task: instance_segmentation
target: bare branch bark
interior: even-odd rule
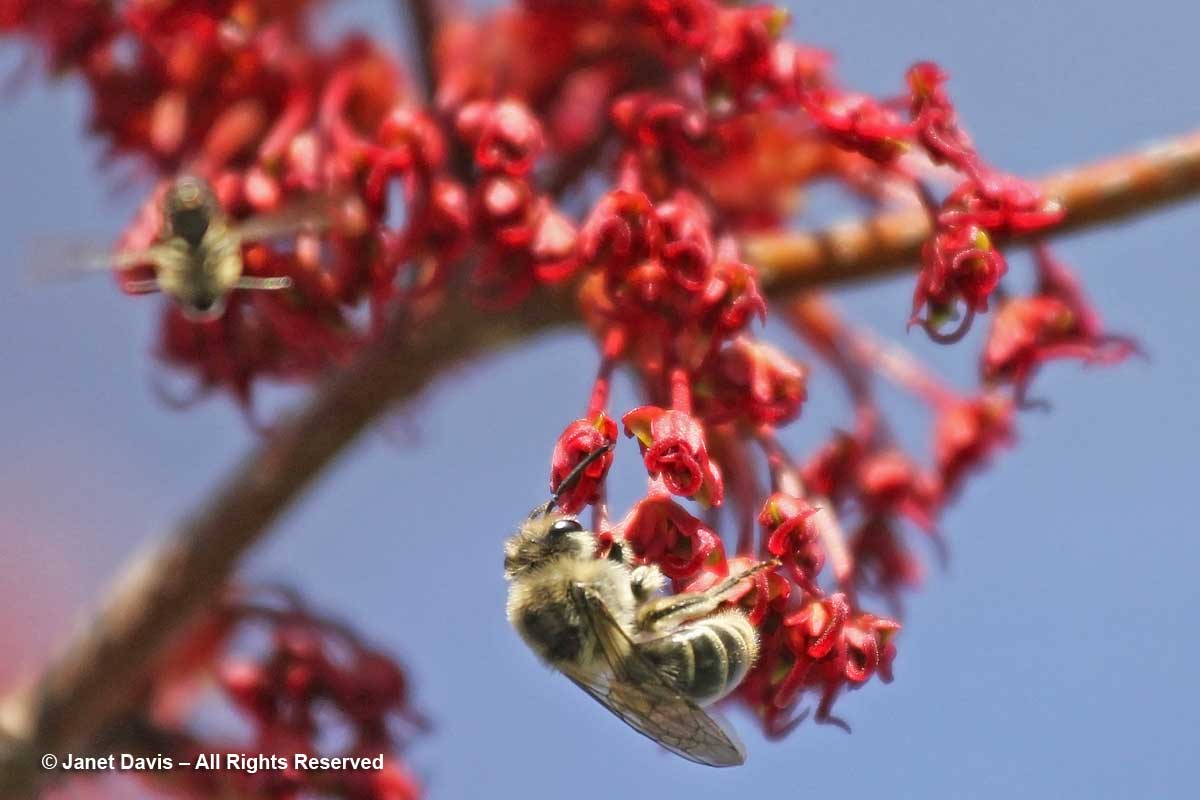
[[[454,301],[418,326],[398,320],[349,367],[325,381],[300,411],[288,419],[154,549],[132,564],[114,586],[90,624],[78,630],[35,684],[0,705],[0,798],[29,798],[59,773],[44,773],[38,762],[43,753],[88,752],[106,726],[128,714],[146,680],[176,635],[229,578],[241,557],[374,420],[401,401],[415,395],[454,365],[578,321],[569,293],[541,294],[510,314],[486,314]],[[761,237],[745,242],[750,261],[760,266],[765,291],[777,297],[808,287],[883,276],[914,262],[929,227],[924,213],[902,211],[816,233]],[[1041,185],[1064,204],[1068,216],[1055,234],[1131,217],[1200,193],[1200,133],[1192,133],[1144,151],[1047,177]]]
[[[745,259],[758,267],[763,285],[773,293],[786,293],[801,289],[875,278],[907,269],[918,260],[921,245],[931,232],[925,210],[916,208],[834,226],[819,232],[759,236],[744,242]],[[1046,176],[1039,183],[1048,196],[1059,200],[1067,212],[1064,220],[1044,237],[1055,236],[1145,214],[1164,205],[1184,200],[1200,192],[1200,130],[1112,159]],[[1026,243],[1026,237],[1009,243]]]
[[[436,61],[436,37],[438,25],[436,0],[397,0],[403,13],[409,22],[417,49],[416,65],[419,81],[430,104],[434,103],[437,86]]]

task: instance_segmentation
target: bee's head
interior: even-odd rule
[[[172,234],[182,238],[191,246],[198,246],[208,228],[210,221],[219,210],[215,195],[206,181],[192,176],[180,176],[168,189],[163,202],[164,213],[169,227]]]
[[[506,542],[504,567],[506,576],[510,580],[558,558],[585,559],[594,557],[597,547],[596,535],[586,530],[576,518],[552,512],[540,516],[532,517],[525,521],[515,535]]]
[[[587,454],[563,480],[549,501],[533,509],[516,534],[505,543],[505,574],[510,580],[553,559],[564,557],[581,559],[594,557],[597,547],[596,535],[592,532],[584,530],[583,526],[573,517],[554,510],[561,496],[572,488],[589,464],[610,450],[613,446],[609,444]]]

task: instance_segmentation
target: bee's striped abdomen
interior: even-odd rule
[[[668,678],[680,692],[702,706],[719,700],[738,686],[755,661],[758,647],[756,632],[744,615],[734,611],[690,623],[665,636],[639,644],[637,649]]]

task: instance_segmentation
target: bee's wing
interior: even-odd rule
[[[304,231],[322,230],[330,225],[334,201],[329,195],[317,195],[311,198],[282,208],[277,211],[250,217],[235,224],[234,229],[243,242],[260,241],[294,235]]]
[[[606,674],[596,677],[564,671],[572,681],[634,729],[684,758],[697,763],[720,767],[741,765],[745,760],[745,751],[735,734],[723,727],[694,702],[680,693],[660,674],[659,670],[639,653],[599,597],[582,585],[576,583],[571,590],[572,600],[581,616],[594,633],[608,670]]]
[[[75,279],[98,272],[123,270],[146,264],[159,264],[162,249],[157,246],[137,250],[113,251],[92,241],[82,241],[59,237],[31,240],[26,257],[27,275],[33,283],[58,282]]]

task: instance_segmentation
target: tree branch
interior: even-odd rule
[[[920,247],[931,231],[925,210],[916,208],[838,225],[813,233],[791,233],[756,237],[743,243],[746,260],[758,267],[763,286],[773,293],[786,293],[801,289],[878,277],[909,268],[919,257]],[[1051,175],[1039,181],[1044,192],[1061,203],[1067,214],[1058,227],[1038,235],[1050,237],[1148,213],[1161,206],[1189,198],[1200,191],[1200,130],[1112,159]],[[1025,244],[1032,237],[1016,237],[1007,243]]]
[[[431,106],[434,102],[437,88],[436,59],[436,38],[438,22],[435,4],[438,0],[397,0],[402,12],[410,22],[417,51],[416,70],[426,98]]]
[[[324,382],[300,411],[282,422],[211,495],[154,549],[139,559],[120,578],[89,625],[78,630],[36,683],[0,705],[0,797],[28,798],[61,773],[45,773],[38,764],[43,753],[89,752],[106,726],[127,713],[174,637],[229,579],[241,557],[374,420],[401,401],[415,395],[452,366],[578,320],[569,292],[541,293],[510,314],[485,314],[453,301],[420,325],[397,319],[353,364]],[[886,275],[914,261],[929,227],[924,213],[896,212],[816,233],[761,237],[745,242],[750,262],[760,265],[764,289],[776,298],[806,287]],[[1200,193],[1200,132],[1141,152],[1048,177],[1041,186],[1065,206],[1067,217],[1054,234],[1125,218]]]
[[[402,19],[409,21],[417,52],[415,70],[429,109],[436,109],[438,84],[437,39],[440,27],[439,0],[395,0]],[[449,169],[459,181],[469,182],[472,171],[472,159],[463,142],[455,132],[452,119],[440,113],[438,119],[449,150]]]

